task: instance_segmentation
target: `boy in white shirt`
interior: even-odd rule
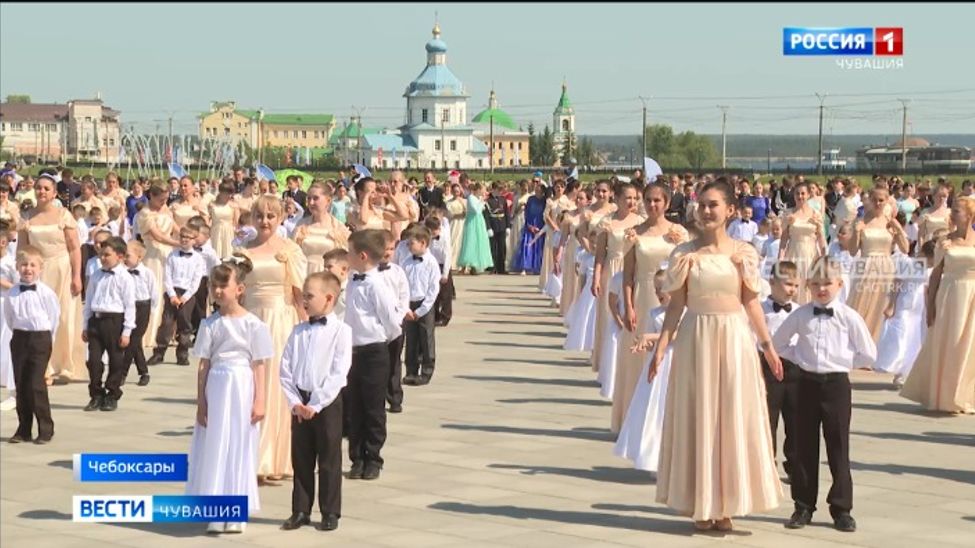
[[[330,272],[338,278],[340,282],[340,292],[336,299],[336,303],[334,309],[334,313],[339,317],[344,319],[345,311],[345,292],[348,282],[349,262],[348,257],[349,253],[346,249],[337,248],[328,252],[323,255],[323,259],[324,271]]]
[[[783,374],[782,381],[776,379],[759,347],[759,355],[766,388],[766,395],[774,450],[776,454],[778,449],[777,434],[780,414],[783,420],[785,435],[783,453],[784,457],[783,466],[788,477],[792,478],[792,469],[798,465],[799,458],[797,452],[798,389],[799,369],[797,365],[785,358],[781,358]],[[793,301],[798,289],[798,268],[795,263],[788,261],[780,261],[772,266],[769,276],[770,296],[761,303],[769,333],[774,334],[789,315],[800,306]]]
[[[407,374],[403,384],[422,386],[429,383],[434,372],[436,357],[435,326],[435,314],[433,308],[440,290],[442,271],[438,262],[428,250],[431,235],[427,227],[419,226],[412,231],[408,241],[411,254],[403,266],[408,282],[408,306],[404,326],[406,345],[406,362]]]
[[[408,280],[403,268],[400,264],[391,262],[392,257],[398,250],[394,236],[391,231],[384,231],[385,245],[384,255],[378,266],[379,272],[387,286],[395,297],[400,317],[405,322],[410,303],[410,289]],[[402,367],[402,355],[405,335],[401,335],[388,342],[388,348],[390,364],[390,374],[387,386],[386,400],[389,405],[388,411],[392,413],[402,413],[403,390]],[[410,230],[404,230],[402,234],[412,234],[415,229],[412,224]],[[401,240],[400,245],[405,242]]]
[[[425,219],[423,224],[430,233],[431,237],[429,248],[430,252],[437,262],[441,270],[440,287],[434,307],[434,324],[438,327],[445,327],[449,322],[452,315],[452,302],[455,291],[449,265],[452,251],[449,235],[449,227],[445,232],[443,227],[446,221],[437,214],[432,214]]]
[[[204,275],[200,282],[200,286],[194,296],[194,308],[191,320],[194,337],[198,331],[201,321],[208,316],[209,304],[209,273],[219,264],[220,260],[210,242],[210,227],[206,225],[202,217],[195,217],[189,220],[199,219],[198,224],[187,223],[197,230],[198,235],[195,241],[194,250],[202,255],[205,265]]]
[[[856,367],[872,365],[876,358],[877,348],[863,318],[852,308],[837,299],[842,283],[842,269],[836,261],[825,256],[818,258],[810,270],[807,284],[811,292],[812,301],[800,307],[787,318],[775,333],[772,341],[778,353],[796,363],[800,369],[797,407],[802,410],[797,421],[799,467],[793,470],[791,490],[796,509],[785,527],[792,529],[801,528],[810,523],[816,507],[819,474],[820,428],[824,439],[833,482],[827,498],[836,529],[845,532],[856,531],[856,523],[850,514],[853,500],[853,490],[849,458],[849,428],[851,413],[851,387],[847,373]]]
[[[125,352],[126,377],[134,361],[139,375],[138,387],[148,385],[150,381],[142,342],[147,328],[151,312],[158,304],[159,291],[153,271],[145,267],[141,262],[145,255],[146,249],[142,243],[137,240],[132,240],[127,243],[127,250],[125,258],[125,265],[135,284],[135,297],[136,325],[130,337],[130,343]]]
[[[167,347],[175,332],[177,336],[176,365],[189,366],[190,337],[192,333],[192,312],[195,306],[194,298],[206,270],[205,260],[202,255],[194,250],[195,241],[198,235],[192,228],[184,227],[180,231],[180,247],[169,254],[165,265],[163,284],[165,292],[165,299],[162,320],[156,335],[156,346],[152,357],[148,360],[147,365],[154,365],[162,363]]]

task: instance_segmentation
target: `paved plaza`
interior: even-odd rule
[[[405,413],[390,416],[385,468],[379,481],[344,481],[343,512],[339,530],[327,534],[308,527],[288,533],[277,529],[290,512],[291,484],[260,488],[262,509],[243,535],[206,537],[203,524],[83,524],[70,521],[73,494],[182,494],[183,483],[79,483],[72,480],[72,454],[82,452],[187,452],[195,413],[195,368],[163,364],[151,369],[152,383],[143,389],[130,382],[117,412],[82,412],[88,397],[84,383],[51,388],[56,433],[53,443],[45,446],[5,444],[15,427],[16,414],[6,411],[0,420],[0,547],[15,548],[249,546],[458,546],[702,546],[724,544],[748,546],[868,546],[891,547],[975,546],[975,418],[926,414],[891,389],[889,376],[862,372],[855,373],[851,434],[856,534],[834,531],[824,502],[830,478],[823,454],[819,508],[813,525],[795,533],[782,528],[793,507],[788,501],[774,512],[736,520],[737,531],[729,535],[693,533],[691,521],[656,503],[653,478],[613,455],[609,429],[610,404],[600,398],[587,357],[561,351],[565,331],[557,313],[535,289],[535,276],[483,276],[457,278],[458,296],[453,323],[438,332],[438,364],[432,385],[406,388]]]

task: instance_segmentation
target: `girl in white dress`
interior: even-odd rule
[[[608,316],[602,331],[602,343],[599,360],[600,366],[597,379],[601,386],[600,393],[602,397],[612,400],[616,384],[616,373],[619,338],[623,329],[623,319],[625,312],[623,293],[623,274],[622,269],[610,278],[607,289]]]
[[[874,368],[878,371],[894,374],[893,385],[899,389],[911,369],[923,343],[927,329],[925,318],[925,292],[927,288],[927,282],[933,269],[935,241],[928,241],[922,250],[926,262],[924,271],[919,273],[919,265],[908,256],[901,253],[894,254],[894,260],[897,267],[895,285],[896,297],[884,312],[886,319],[878,344],[878,353]]]
[[[571,351],[588,352],[592,350],[595,327],[595,308],[596,298],[592,295],[591,286],[593,279],[594,262],[595,258],[590,249],[591,238],[578,238],[579,242],[576,259],[576,266],[579,279],[581,283],[581,289],[567,315],[568,331],[563,349]],[[591,233],[595,237],[596,231]]]
[[[265,415],[265,361],[273,356],[274,348],[269,329],[259,318],[245,309],[240,303],[244,290],[244,278],[254,267],[244,255],[235,254],[213,269],[210,275],[211,293],[220,311],[211,315],[200,326],[193,352],[199,359],[197,415],[189,455],[189,467],[186,491],[187,495],[247,495],[249,515],[260,509],[257,480],[258,424]],[[215,522],[208,525],[207,533],[243,532],[244,522]]]
[[[629,406],[614,449],[614,454],[632,461],[635,468],[656,473],[658,466],[661,439],[672,350],[668,349],[657,376],[649,383],[642,381],[648,377],[650,357],[647,353],[638,385]],[[660,306],[652,309],[648,312],[645,324],[649,330],[632,352],[646,352],[656,341],[662,328],[670,295],[662,290],[666,274],[666,264],[654,275],[654,286]]]
[[[12,286],[19,282],[19,275],[16,269],[14,259],[5,253],[8,241],[7,221],[3,221],[0,225],[0,385],[7,389],[8,397],[0,403],[0,410],[9,411],[16,408],[15,384],[10,349],[10,342],[12,338],[12,332],[4,319],[3,310],[6,305],[7,294]]]

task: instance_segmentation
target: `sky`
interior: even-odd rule
[[[900,134],[902,117],[900,99],[908,99],[909,134],[972,133],[975,126],[975,74],[972,70],[971,22],[975,20],[975,4],[800,4],[325,4],[0,4],[0,95],[29,94],[34,102],[58,102],[101,95],[106,104],[121,111],[123,123],[147,132],[173,118],[175,133],[197,133],[195,117],[214,101],[235,100],[239,107],[284,113],[331,113],[341,122],[360,111],[366,126],[396,127],[404,123],[404,89],[426,66],[425,46],[437,17],[447,46],[447,64],[469,90],[469,116],[485,108],[492,84],[502,107],[520,124],[549,125],[565,78],[580,134],[638,134],[644,102],[650,123],[668,123],[678,131],[721,133],[721,105],[727,106],[727,133],[816,134],[820,93],[825,95],[824,134]],[[833,57],[785,57],[782,52],[782,28],[787,27],[904,27],[903,69],[842,69]]]

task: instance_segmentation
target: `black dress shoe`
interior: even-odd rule
[[[31,441],[31,437],[24,437],[18,434],[15,434],[8,439],[8,443],[15,444],[19,443],[23,443]]]
[[[145,386],[149,384],[150,382],[150,375],[146,374],[145,375],[141,375],[137,384],[139,386]]]
[[[856,522],[850,514],[842,514],[834,518],[834,528],[842,532],[856,532]]]
[[[415,384],[417,386],[422,386],[426,385],[430,383],[431,377],[430,375],[421,375],[416,379]]]
[[[40,436],[34,440],[34,444],[39,445],[44,445],[50,443],[53,437],[54,436],[48,436],[40,437]]]
[[[791,529],[801,529],[810,523],[812,518],[812,513],[807,509],[796,509],[790,518],[790,519],[785,525],[786,528]]]
[[[164,361],[164,355],[155,353],[147,360],[146,364],[149,366],[152,366],[160,364]]]
[[[365,468],[362,475],[362,480],[374,480],[379,478],[381,469],[381,465],[374,463],[370,462]]]
[[[84,411],[94,411],[100,409],[103,403],[103,396],[95,396],[90,399],[88,404],[84,407]]]
[[[391,413],[402,413],[403,409],[401,404],[391,404],[388,410]]]
[[[403,379],[401,384],[413,386],[416,385],[417,377],[416,375],[412,375],[408,374]]]
[[[178,358],[176,362],[176,365],[181,366],[189,366],[190,364],[189,359],[184,357],[185,358]]]
[[[311,523],[309,515],[303,512],[296,512],[289,517],[281,526],[281,530],[292,530],[297,529],[304,525],[308,525]]]
[[[348,479],[362,479],[364,471],[364,463],[360,461],[353,463],[348,475]]]
[[[104,399],[100,408],[101,411],[115,411],[117,408],[117,400],[110,396],[106,396]]]
[[[323,518],[321,523],[319,529],[323,531],[332,531],[338,529],[338,524],[339,516],[332,514],[328,514]]]

